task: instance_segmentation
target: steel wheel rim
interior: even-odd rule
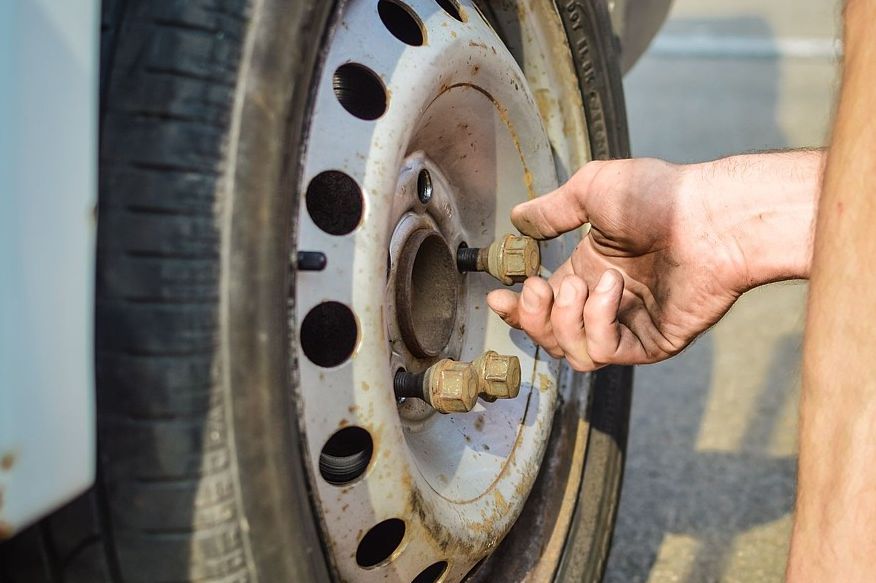
[[[303,190],[323,171],[343,171],[361,187],[361,217],[348,232],[337,234],[318,224],[305,204],[299,215],[298,248],[320,250],[328,258],[325,272],[299,273],[296,285],[296,321],[304,322],[315,307],[328,301],[347,306],[355,324],[355,342],[340,363],[314,362],[305,349],[300,351],[299,413],[311,464],[310,472],[326,538],[340,576],[350,581],[379,574],[394,580],[409,580],[445,561],[440,580],[457,581],[495,546],[513,523],[539,468],[557,395],[558,365],[539,354],[522,334],[510,338],[504,325],[487,315],[483,297],[487,281],[468,278],[462,286],[460,308],[468,314],[476,306],[483,314],[484,338],[478,343],[462,333],[452,335],[445,355],[470,359],[483,349],[500,349],[498,333],[505,334],[507,351],[522,357],[526,381],[517,400],[479,406],[467,416],[428,416],[410,404],[397,405],[391,391],[391,373],[398,368],[418,364],[408,355],[391,354],[390,341],[395,333],[383,299],[393,287],[392,268],[396,262],[393,236],[403,222],[419,185],[412,178],[426,168],[432,177],[431,199],[424,206],[453,202],[454,193],[473,173],[447,172],[447,155],[435,153],[436,136],[451,136],[441,126],[459,104],[479,112],[467,121],[504,124],[504,135],[494,136],[496,146],[513,149],[520,161],[516,178],[492,169],[505,196],[489,218],[495,222],[482,236],[511,232],[507,211],[515,203],[553,188],[563,167],[575,166],[588,155],[580,146],[556,139],[557,125],[568,135],[567,120],[558,106],[535,98],[528,89],[534,75],[548,82],[555,71],[530,72],[527,79],[473,4],[458,4],[459,19],[431,0],[392,3],[420,19],[424,43],[407,46],[385,28],[374,2],[348,2],[330,43],[318,88],[303,167]],[[441,487],[441,465],[429,466],[436,442],[446,444],[447,430],[436,440],[435,425],[463,427],[456,444],[482,455],[496,436],[475,443],[478,419],[488,426],[507,421],[514,428],[504,460],[473,488],[469,472]],[[320,455],[333,437],[354,427],[367,431],[371,439],[368,468],[349,482],[331,483],[319,470]],[[375,73],[388,98],[383,112],[376,116],[379,105],[352,113],[338,96],[335,71],[351,62],[350,55],[358,55],[355,64]],[[405,523],[397,544],[380,561],[363,565],[358,555],[370,529],[396,519]],[[458,243],[486,243],[470,228],[440,214],[414,213],[414,221],[431,221],[453,250]],[[546,267],[554,268],[570,249],[568,238],[543,246]],[[426,53],[438,74],[430,78],[411,72],[422,66]],[[350,29],[364,22],[376,33],[353,38]],[[395,79],[416,80],[423,84],[405,94]],[[390,276],[369,286],[362,279],[381,280],[389,254]],[[504,409],[507,418],[491,420]],[[325,120],[344,119],[335,127]],[[513,196],[515,184],[526,189]],[[381,148],[392,153],[374,156]],[[566,151],[556,152],[561,141]]]

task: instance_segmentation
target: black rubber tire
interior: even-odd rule
[[[96,325],[99,456],[96,488],[2,546],[1,579],[16,583],[154,582],[191,580],[216,582],[328,580],[328,573],[307,488],[289,386],[294,382],[287,322],[291,218],[295,212],[298,153],[319,49],[334,3],[321,0],[121,0],[103,2],[103,31]]]
[[[557,582],[601,582],[608,558],[622,487],[633,385],[633,367],[615,367],[601,369],[592,377],[591,398],[588,414],[590,430],[583,477],[571,529],[556,577]],[[630,146],[622,79],[620,40],[614,33],[605,0],[555,0],[571,47],[583,98],[593,160],[630,158]]]
[[[99,438],[98,476],[95,488],[0,547],[0,580],[10,583],[160,582],[165,581],[243,582],[328,581],[329,569],[310,500],[289,386],[295,385],[295,335],[289,333],[290,252],[294,236],[299,146],[305,133],[311,82],[335,2],[318,0],[104,0],[103,15],[97,305],[96,313]],[[597,580],[603,571],[620,489],[631,389],[631,369],[608,369],[595,376],[589,411],[591,431],[579,504],[559,576],[561,581]],[[603,0],[558,3],[574,51],[595,158],[625,157],[628,149],[616,43],[612,38]]]

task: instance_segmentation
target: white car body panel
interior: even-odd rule
[[[7,0],[0,3],[0,541],[83,491],[93,483],[95,468],[95,440],[93,330],[96,214],[99,53],[99,0]]]

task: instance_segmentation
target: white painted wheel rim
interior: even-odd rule
[[[328,258],[325,271],[297,273],[295,317],[300,324],[316,305],[329,301],[347,305],[355,316],[359,335],[352,355],[337,366],[318,366],[299,348],[299,414],[316,499],[332,559],[342,580],[412,580],[431,564],[448,562],[441,581],[458,581],[499,543],[518,515],[539,469],[556,404],[558,367],[524,335],[512,331],[487,309],[483,296],[496,285],[483,274],[464,276],[457,325],[443,355],[469,361],[488,349],[520,357],[524,381],[517,399],[478,404],[470,414],[422,416],[423,404],[396,402],[391,381],[397,367],[422,364],[399,346],[392,302],[387,300],[394,281],[387,274],[387,257],[395,265],[395,234],[406,219],[431,222],[454,251],[461,241],[478,247],[513,229],[508,217],[512,206],[557,186],[557,168],[581,163],[581,145],[556,136],[570,131],[559,102],[537,104],[530,90],[534,78],[549,83],[555,71],[535,71],[526,77],[494,31],[471,4],[459,3],[463,21],[456,20],[432,0],[409,0],[403,4],[421,19],[427,42],[422,46],[407,46],[385,29],[374,0],[348,1],[332,35],[318,83],[303,164],[303,189],[322,171],[340,171],[360,186],[364,208],[359,225],[349,234],[331,235],[318,226],[303,203],[298,218],[298,249],[320,251]],[[373,454],[365,473],[341,487],[327,482],[319,471],[320,451],[337,430],[362,427],[373,439]],[[351,61],[378,73],[389,94],[387,110],[376,120],[358,119],[340,104],[331,85],[335,70]],[[363,569],[356,552],[370,528],[392,518],[405,523],[403,540],[383,561]],[[561,239],[541,245],[546,271],[557,266],[575,241]],[[413,177],[426,167],[433,177],[433,199],[425,206],[417,202]]]

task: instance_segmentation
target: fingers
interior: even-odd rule
[[[549,239],[579,227],[588,222],[587,203],[589,187],[596,172],[606,162],[596,161],[585,165],[568,181],[552,192],[516,206],[511,213],[511,221],[520,232],[537,239]]]
[[[495,290],[487,296],[489,306],[511,326],[523,330],[553,358],[565,357],[572,367],[580,371],[594,370],[608,364],[637,364],[651,361],[642,341],[630,328],[619,321],[619,312],[624,290],[623,276],[617,270],[609,269],[603,273],[596,286],[591,291],[582,278],[572,273],[551,284],[537,277],[530,278],[525,282],[520,296],[508,290]],[[636,322],[635,316],[630,325],[641,334],[649,327],[648,322]],[[643,310],[637,310],[634,315],[647,320],[649,315]]]
[[[584,309],[589,295],[587,286],[583,279],[575,275],[569,275],[559,284],[559,288],[551,315],[551,324],[553,333],[560,348],[572,367],[580,371],[593,370],[594,364],[587,351],[587,337],[585,332]]]
[[[550,317],[554,301],[554,295],[553,290],[545,280],[537,277],[530,277],[524,284],[520,297],[518,312],[518,316],[521,327],[534,341],[545,349],[551,356],[558,358],[563,356],[552,330]]]
[[[571,272],[559,279],[548,282],[536,277],[526,280],[520,296],[508,290],[495,290],[487,296],[489,306],[511,326],[524,331],[554,358],[565,357],[571,366],[578,371],[591,371],[608,364],[634,364],[648,361],[643,345],[630,328],[620,322],[618,316],[624,289],[623,277],[616,270],[608,269],[601,277],[594,289],[590,290],[583,279]]]
[[[628,328],[619,322],[618,315],[624,288],[623,276],[618,272],[609,268],[601,277],[594,289],[589,291],[585,281],[576,275],[567,276],[561,283],[551,316],[552,331],[560,348],[573,368],[580,371],[590,371],[605,365],[638,362],[643,358],[641,344]]]
[[[615,270],[609,268],[602,276],[593,290],[589,291],[585,281],[576,275],[567,276],[561,283],[551,316],[552,333],[570,365],[578,371],[589,371],[608,364],[618,364],[638,360],[641,346],[630,330],[619,322],[618,317],[624,286],[623,276]]]
[[[519,294],[506,289],[500,289],[489,292],[487,296],[487,303],[491,309],[505,321],[508,325],[518,329],[521,329],[518,313],[519,307]],[[560,282],[567,276],[574,273],[570,260],[566,260],[546,281],[553,290],[559,289]]]
[[[583,309],[583,316],[587,330],[587,352],[594,362],[605,364],[627,364],[641,361],[644,355],[641,344],[628,328],[622,325],[617,319],[624,288],[624,279],[616,270],[610,269],[603,273]]]
[[[500,289],[489,292],[487,296],[487,303],[492,310],[498,315],[510,326],[517,329],[521,329],[518,316],[518,311],[519,295],[509,290]]]
[[[602,362],[608,362],[612,356],[616,354],[620,344],[620,326],[617,315],[623,290],[623,279],[615,270],[606,270],[601,277],[596,286],[592,297],[584,309],[583,317],[588,324],[589,336],[587,341],[588,349],[593,358]]]
[[[507,290],[494,290],[487,295],[487,302],[491,309],[499,315],[508,325],[526,332],[535,342],[541,346],[554,358],[559,358],[563,356],[551,329],[551,313],[553,305],[554,292],[550,285],[544,280],[537,277],[533,277],[526,280],[519,295]]]

